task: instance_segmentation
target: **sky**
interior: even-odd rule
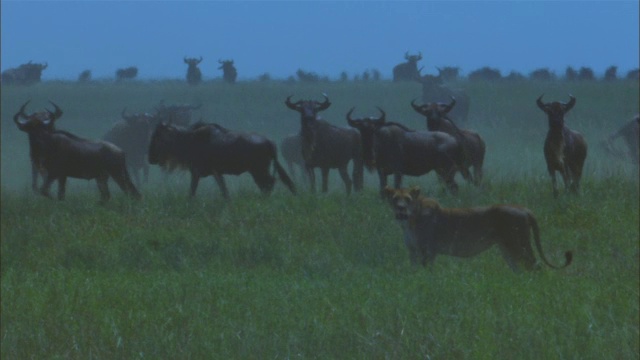
[[[309,1],[40,1],[2,0],[1,5],[1,51],[0,66],[3,71],[29,61],[49,64],[42,75],[43,80],[62,79],[75,81],[82,70],[90,69],[94,78],[113,78],[116,69],[131,66],[139,67],[139,79],[184,79],[187,69],[183,57],[204,57],[200,67],[205,79],[219,78],[223,74],[218,68],[220,59],[233,59],[240,79],[253,79],[267,72],[273,78],[287,78],[300,69],[336,79],[344,71],[352,76],[375,68],[386,78],[391,78],[393,66],[404,61],[405,52],[422,54],[422,74],[437,74],[436,67],[457,66],[463,75],[485,66],[499,69],[505,75],[514,70],[526,74],[538,68],[549,68],[561,76],[568,65],[576,69],[586,65],[600,75],[611,65],[618,66],[619,76],[639,66],[639,1]]]

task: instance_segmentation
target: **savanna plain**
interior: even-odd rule
[[[377,105],[386,111],[387,118],[417,129],[425,128],[425,119],[412,110],[409,101],[422,95],[418,83],[365,82],[287,83],[272,81],[229,84],[213,81],[192,87],[178,81],[150,81],[119,84],[48,82],[26,87],[1,87],[1,357],[5,359],[320,358],[399,359],[637,359],[640,353],[639,312],[640,261],[638,167],[607,155],[598,144],[640,111],[638,81],[471,83],[461,81],[450,86],[466,88],[472,102],[466,127],[482,134],[487,145],[484,182],[479,189],[458,177],[459,195],[445,193],[433,174],[403,179],[406,186],[416,185],[446,207],[467,207],[503,203],[520,204],[534,211],[541,229],[542,245],[549,260],[560,265],[565,250],[573,250],[575,260],[567,269],[513,273],[495,248],[469,260],[440,256],[429,269],[412,266],[391,209],[379,197],[377,175],[366,173],[364,191],[347,196],[337,173],[332,170],[328,194],[308,192],[298,170],[294,179],[301,192],[294,197],[279,181],[270,197],[261,194],[248,175],[226,176],[232,199],[225,202],[212,178],[202,179],[196,198],[188,199],[189,175],[182,173],[165,174],[153,167],[149,183],[140,185],[143,201],[130,200],[111,182],[112,200],[101,206],[95,181],[69,179],[65,201],[50,200],[31,192],[28,140],[11,119],[25,101],[31,99],[27,112],[40,111],[55,102],[65,111],[56,126],[86,138],[100,138],[120,117],[121,111],[150,113],[159,102],[203,104],[193,119],[215,122],[234,130],[259,132],[279,143],[284,136],[299,131],[299,114],[284,107],[285,98],[321,100],[325,92],[333,104],[320,115],[334,124],[346,127],[345,113],[355,106],[354,116],[378,116]],[[546,116],[534,102],[544,92],[544,101],[567,101],[570,92],[578,101],[566,118],[567,126],[584,134],[590,146],[579,195],[553,197],[542,150],[548,126]]]

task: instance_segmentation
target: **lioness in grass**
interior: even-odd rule
[[[479,208],[441,208],[437,201],[420,195],[420,189],[416,187],[408,189],[394,189],[387,186],[383,191],[385,197],[389,202],[404,231],[404,238],[412,263],[431,264],[438,254],[460,257],[472,257],[490,248],[496,243],[511,269],[516,273],[520,263],[529,271],[538,268],[530,240],[530,233],[532,229],[536,247],[542,259],[548,266],[558,269],[568,266],[572,260],[572,251],[565,252],[565,264],[561,266],[551,265],[544,255],[539,238],[539,229],[535,218],[531,211],[523,207],[512,205],[497,205]]]

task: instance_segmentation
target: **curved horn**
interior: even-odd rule
[[[16,124],[20,127],[26,123],[24,122],[19,120],[20,117],[27,118],[26,113],[25,115],[24,111],[26,107],[30,102],[32,100],[29,100],[23,104],[18,112],[14,115],[13,119]]]
[[[414,110],[415,111],[421,114],[423,114],[422,111],[422,107],[415,104],[416,99],[415,98],[411,101],[411,105]]]
[[[188,65],[188,60],[186,56],[183,58],[184,63],[187,63]]]
[[[326,94],[326,93],[321,94],[323,95],[324,99],[323,103],[320,104],[317,110],[320,111],[327,109],[331,104],[327,95]]]
[[[420,51],[418,54],[417,61],[418,59],[418,61],[422,59],[422,55]]]
[[[454,106],[455,106],[456,102],[456,100],[454,96],[451,96],[451,100],[450,104],[444,106],[443,110],[445,114],[451,111]]]
[[[59,107],[58,105],[51,101],[49,101],[54,107],[55,112],[52,113],[51,111],[47,110],[47,111],[51,117],[50,120],[53,121],[54,121],[62,116],[63,112]]]
[[[377,122],[384,123],[385,123],[386,119],[386,113],[379,107],[376,108],[380,111],[381,115],[377,120]]]
[[[568,103],[565,104],[565,110],[564,108],[565,113],[572,109],[574,106],[576,102],[576,98],[573,95],[569,94],[570,99]]]
[[[202,63],[203,58],[204,57],[200,56],[198,62],[197,60],[198,65],[201,61]]]
[[[290,100],[293,95],[291,95],[287,97],[285,101],[285,105],[291,109],[294,110],[298,111],[298,105],[300,101],[299,101],[296,103],[292,103],[291,100]]]
[[[408,51],[406,52],[405,53],[405,59],[408,60],[409,60],[409,55]]]
[[[355,123],[354,119],[351,118],[352,112],[354,111],[355,107],[352,107],[348,112],[346,115],[346,118],[348,123],[351,127],[355,127]]]
[[[43,70],[47,68],[48,67],[48,63],[46,62],[45,61],[44,65],[41,65],[41,69]]]
[[[542,102],[542,98],[544,94],[542,94],[536,101],[537,106],[543,111],[547,112],[547,105]]]

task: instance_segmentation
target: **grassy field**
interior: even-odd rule
[[[279,183],[271,196],[262,196],[248,175],[227,178],[232,200],[225,202],[211,177],[202,181],[196,198],[187,199],[188,175],[176,173],[166,178],[154,167],[150,183],[142,186],[143,202],[130,201],[111,183],[113,200],[101,207],[95,182],[69,180],[65,202],[52,201],[31,193],[27,137],[14,126],[12,116],[26,100],[33,99],[26,112],[41,110],[52,100],[65,111],[57,126],[84,137],[98,138],[112,126],[125,106],[129,112],[152,111],[162,98],[168,103],[204,103],[195,116],[233,129],[259,132],[279,142],[284,136],[299,130],[299,115],[283,106],[285,97],[320,99],[325,91],[334,104],[321,115],[335,124],[346,126],[345,113],[355,105],[355,116],[377,115],[376,105],[386,110],[388,119],[424,129],[424,120],[409,107],[411,99],[420,97],[420,85],[383,82],[353,83],[287,84],[278,82],[226,84],[214,82],[191,88],[180,82],[167,81],[123,84],[106,83],[82,84],[48,82],[29,87],[2,87],[1,106],[1,358],[6,359],[40,358],[157,359],[247,358],[616,359],[640,358],[640,257],[638,168],[607,156],[597,144],[639,111],[638,82],[458,83],[467,89],[473,102],[468,127],[482,134],[487,144],[485,183],[480,190],[460,180],[459,196],[446,195],[432,175],[405,179],[405,185],[417,185],[446,206],[477,206],[498,203],[516,203],[530,208],[538,217],[544,250],[552,262],[561,263],[565,249],[574,251],[574,263],[566,270],[513,274],[495,248],[470,260],[440,256],[431,269],[412,268],[391,210],[379,199],[377,175],[366,174],[364,192],[347,197],[337,173],[332,173],[329,194],[291,194]],[[580,195],[553,198],[542,151],[548,121],[534,101],[543,92],[545,101],[567,101],[570,92],[578,101],[566,119],[568,126],[584,134],[590,146]]]

